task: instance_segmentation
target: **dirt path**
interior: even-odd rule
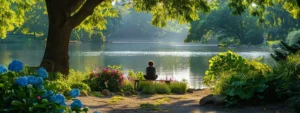
[[[290,113],[285,105],[276,103],[271,105],[252,107],[247,107],[235,109],[227,109],[221,106],[217,107],[218,106],[210,106],[200,107],[199,103],[199,99],[211,93],[209,90],[200,90],[195,92],[191,94],[179,95],[142,95],[130,97],[123,97],[112,99],[112,97],[103,97],[101,98],[89,96],[85,97],[79,97],[82,101],[84,105],[89,107],[91,109],[90,112],[91,113],[96,110],[100,111],[102,113]],[[146,106],[140,107],[142,103]],[[147,106],[150,105],[150,107]]]

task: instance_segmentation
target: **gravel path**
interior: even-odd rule
[[[249,106],[241,108],[229,109],[222,106],[207,106],[201,107],[199,104],[199,99],[211,93],[208,89],[204,90],[196,91],[194,93],[182,95],[141,95],[129,97],[124,97],[120,100],[114,103],[110,103],[111,97],[101,97],[101,98],[89,96],[83,97],[79,97],[85,106],[87,106],[91,109],[89,113],[91,113],[96,110],[102,113],[290,113],[287,108],[284,104],[276,103],[271,104],[267,105],[262,105],[254,107],[249,107]],[[155,104],[159,103],[155,109],[140,108],[140,104],[147,104],[145,103]]]

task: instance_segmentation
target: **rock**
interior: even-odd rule
[[[205,97],[201,98],[199,102],[200,106],[209,105],[207,104],[215,105],[219,105],[224,104],[224,97],[220,95],[215,95],[211,94]]]
[[[102,94],[105,96],[111,96],[111,92],[107,89],[103,89],[105,90],[102,90]]]
[[[188,89],[187,90],[188,93],[193,93],[194,91],[195,90],[190,88]]]
[[[132,96],[132,93],[129,91],[127,91],[123,94],[126,96]]]
[[[124,93],[120,92],[117,92],[116,95],[123,96],[124,96]]]

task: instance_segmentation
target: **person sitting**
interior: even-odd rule
[[[144,75],[144,78],[147,80],[156,80],[158,76],[156,74],[156,68],[154,66],[154,62],[153,61],[149,61],[148,63],[148,67],[146,69],[146,75]]]

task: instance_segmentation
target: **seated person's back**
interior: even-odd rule
[[[149,67],[146,68],[146,75],[143,77],[147,80],[156,80],[158,76],[156,74],[156,68],[152,66],[154,65],[153,61],[149,61],[148,63]]]

